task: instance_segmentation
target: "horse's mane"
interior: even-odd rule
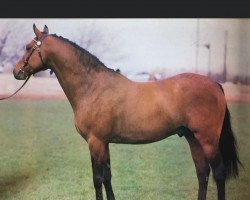
[[[114,70],[107,67],[95,56],[85,49],[81,47],[75,43],[66,38],[59,36],[55,34],[51,34],[51,36],[55,37],[63,41],[64,41],[74,47],[75,53],[75,54],[78,58],[80,63],[84,65],[84,66],[90,68],[88,69],[93,69],[97,71],[103,70],[107,70],[110,71],[115,72]]]

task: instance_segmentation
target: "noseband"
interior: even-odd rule
[[[33,39],[33,41],[34,41],[37,43],[33,46],[32,50],[28,56],[24,61],[24,65],[19,69],[18,76],[20,73],[25,75],[25,71],[24,68],[28,66],[28,67],[32,66],[29,64],[29,60],[32,55],[36,49],[38,52],[38,54],[42,63],[43,67],[45,64],[42,57],[41,53],[41,49],[40,49],[42,42],[44,38],[43,38],[40,40]]]

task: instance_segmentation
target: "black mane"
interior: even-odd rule
[[[57,36],[56,34],[52,34],[50,35],[68,43],[74,47],[75,53],[77,56],[79,60],[79,62],[90,69],[94,69],[98,71],[101,70],[109,70],[114,72],[114,70],[107,67],[95,56],[85,49],[81,47],[75,43],[66,38],[65,38],[61,36]]]

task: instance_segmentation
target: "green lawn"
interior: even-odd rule
[[[0,101],[0,199],[9,200],[15,199],[32,200],[46,199],[57,200],[89,200],[95,197],[92,182],[92,173],[89,153],[86,143],[75,130],[73,120],[73,115],[69,102],[62,100],[41,100],[37,101],[25,100]],[[197,198],[197,182],[194,165],[192,161],[188,145],[184,138],[173,136],[160,142],[144,145],[121,145],[111,144],[111,160],[113,177],[112,182],[117,200],[125,200],[129,199],[136,200],[193,200]],[[229,104],[231,112],[233,125],[239,145],[240,157],[245,167],[241,172],[240,178],[236,180],[230,180],[227,184],[227,195],[229,200],[245,200],[250,199],[250,155],[250,142],[249,133],[250,105],[238,104]],[[208,196],[209,200],[216,200],[216,186],[210,177]]]

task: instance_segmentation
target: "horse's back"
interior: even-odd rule
[[[162,85],[162,90],[165,90],[166,94],[169,90],[172,90],[173,95],[177,96],[179,99],[179,101],[181,101],[185,104],[191,103],[192,104],[209,103],[207,102],[214,103],[220,101],[225,104],[225,98],[224,93],[219,84],[205,76],[197,74],[191,73],[184,73],[162,80],[155,84]]]

